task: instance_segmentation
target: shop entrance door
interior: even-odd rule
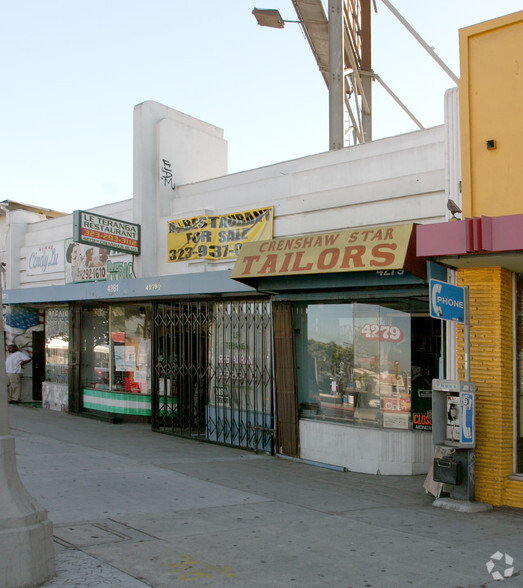
[[[42,401],[42,383],[45,379],[45,335],[44,331],[33,331],[32,336],[33,359],[32,364],[32,375],[33,389],[32,393],[33,401]]]
[[[266,301],[237,301],[160,303],[155,306],[154,317],[153,350],[152,423],[153,430],[253,450],[273,451],[273,410],[272,393],[270,304]]]
[[[154,311],[153,354],[154,366],[152,396],[152,424],[154,430],[192,438],[205,439],[206,434],[205,421],[205,409],[207,404],[208,386],[208,338],[210,311],[208,303],[175,303],[157,304]]]

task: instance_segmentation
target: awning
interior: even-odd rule
[[[494,217],[484,216],[464,219],[451,222],[435,223],[417,226],[417,256],[425,258],[433,258],[451,267],[460,268],[489,267],[502,267],[510,271],[521,273],[523,269],[523,214]]]
[[[239,257],[231,274],[231,278],[250,285],[256,284],[262,278],[304,275],[312,275],[403,270],[422,278],[425,278],[425,262],[416,258],[415,236],[415,224],[370,227],[323,233],[310,234],[245,243],[242,247]]]
[[[63,303],[75,301],[100,301],[142,299],[153,299],[169,297],[193,296],[212,296],[226,294],[240,294],[255,293],[252,289],[230,280],[230,271],[223,271],[203,272],[121,280],[77,283],[53,286],[34,287],[8,290],[2,292],[3,304],[15,304]]]

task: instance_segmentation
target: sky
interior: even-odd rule
[[[66,212],[132,198],[133,107],[150,99],[224,129],[229,151],[229,174],[328,150],[328,93],[309,46],[297,24],[287,23],[283,31],[259,26],[252,14],[253,7],[278,9],[285,20],[297,20],[291,0],[91,0],[87,3],[76,0],[0,0],[0,198]],[[380,0],[375,0],[378,11],[372,14],[373,69],[400,98],[426,128],[443,124],[444,92],[455,85]],[[459,77],[459,29],[522,9],[521,0],[391,0],[392,4]],[[413,131],[418,128],[376,82],[373,86],[373,138],[377,139]]]

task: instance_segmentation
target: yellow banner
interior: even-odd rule
[[[424,264],[419,264],[415,257],[413,224],[391,226],[383,226],[281,238],[261,242],[251,243],[243,248],[230,277],[241,280],[260,277],[379,270],[393,270],[404,269],[417,274],[424,269]]]
[[[203,216],[168,221],[168,233],[167,237],[168,257],[168,262],[186,261],[198,259],[208,259],[212,260],[237,258],[244,243],[254,241],[271,239],[273,232],[273,207],[258,209],[221,215]]]

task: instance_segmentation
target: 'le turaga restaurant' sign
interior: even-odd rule
[[[325,233],[309,234],[263,241],[244,243],[230,278],[240,281],[263,277],[331,273],[403,269],[419,275],[423,273],[420,262],[415,258],[415,224],[373,227]]]
[[[135,255],[140,255],[140,225],[79,210],[73,212],[73,241],[79,243],[105,248],[126,253],[131,253]]]

